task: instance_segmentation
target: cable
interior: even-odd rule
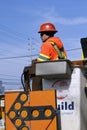
[[[12,80],[16,81],[20,81],[20,79],[12,79],[0,78],[0,80],[11,80],[12,82]]]
[[[29,56],[31,55],[25,55],[21,56],[23,55],[19,56],[9,57],[1,57],[0,60],[3,59],[11,59],[18,58],[22,58],[34,56],[38,56],[38,54],[33,55]]]
[[[15,86],[19,85],[18,86],[20,85],[21,87],[21,83],[15,83],[7,82],[3,82],[3,85],[17,85]]]
[[[71,51],[80,50],[82,48],[74,48],[70,49],[65,51]]]
[[[32,55],[25,55],[21,56],[23,55],[19,56],[9,57],[1,57],[0,59],[9,59],[18,58],[22,58],[34,56],[38,56],[40,54],[36,54]],[[70,49],[65,51],[74,51],[82,49],[80,48],[74,48]]]
[[[23,87],[23,88],[25,92],[25,88],[24,79],[24,73],[22,73],[21,78],[21,83]]]
[[[15,77],[19,77],[17,76],[10,75],[4,74],[0,74],[0,75],[5,76],[9,77],[7,76]]]
[[[20,35],[21,39],[24,40],[24,39],[27,39],[27,37],[26,38],[23,38],[23,36],[25,37],[25,34],[19,33],[15,31],[13,29],[11,29],[8,27],[6,25],[0,24],[0,26],[1,26],[0,29],[3,31],[4,30],[4,32],[5,32],[11,35],[14,35],[19,38],[18,35]],[[2,28],[1,27],[2,27]]]

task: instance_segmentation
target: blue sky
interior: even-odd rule
[[[68,59],[73,60],[81,59],[81,49],[80,39],[84,37],[87,37],[87,0],[72,0],[74,1],[68,0],[43,0],[45,1],[40,0],[34,1],[36,0],[29,1],[31,0],[13,0],[15,1],[9,0],[0,0],[0,80],[2,80],[3,84],[6,88],[10,88],[14,89],[15,88],[19,88],[21,85],[20,81],[20,77],[24,68],[24,66],[26,66],[30,64],[32,59],[37,57],[39,53],[39,48],[41,44],[41,41],[39,36],[37,32],[38,32],[40,25],[45,22],[51,22],[55,25],[59,32],[55,35],[59,37],[60,37],[64,44],[65,48],[67,51]],[[30,57],[32,56],[30,55],[36,55],[34,56]],[[77,50],[72,50],[72,49],[76,49]]]

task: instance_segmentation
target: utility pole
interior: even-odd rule
[[[28,46],[29,44],[29,49],[28,49],[30,53],[29,52],[30,56],[30,62],[32,62],[32,43],[30,38],[28,38],[29,41]]]
[[[30,62],[33,62],[31,61],[37,57],[37,54],[35,54],[39,51],[37,50],[35,50],[39,48],[38,45],[38,43],[37,45],[33,38],[29,39],[31,38],[28,38],[28,43],[29,49],[28,47],[29,52]],[[35,57],[35,55],[36,55],[36,56]]]

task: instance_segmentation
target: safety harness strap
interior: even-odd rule
[[[64,50],[60,50],[54,42],[50,42],[50,43],[54,48],[57,52],[58,54],[58,58],[61,59],[65,59],[66,57],[66,56],[63,51]]]

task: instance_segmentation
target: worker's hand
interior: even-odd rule
[[[37,59],[33,59],[35,60],[32,60],[32,64],[37,62]]]

